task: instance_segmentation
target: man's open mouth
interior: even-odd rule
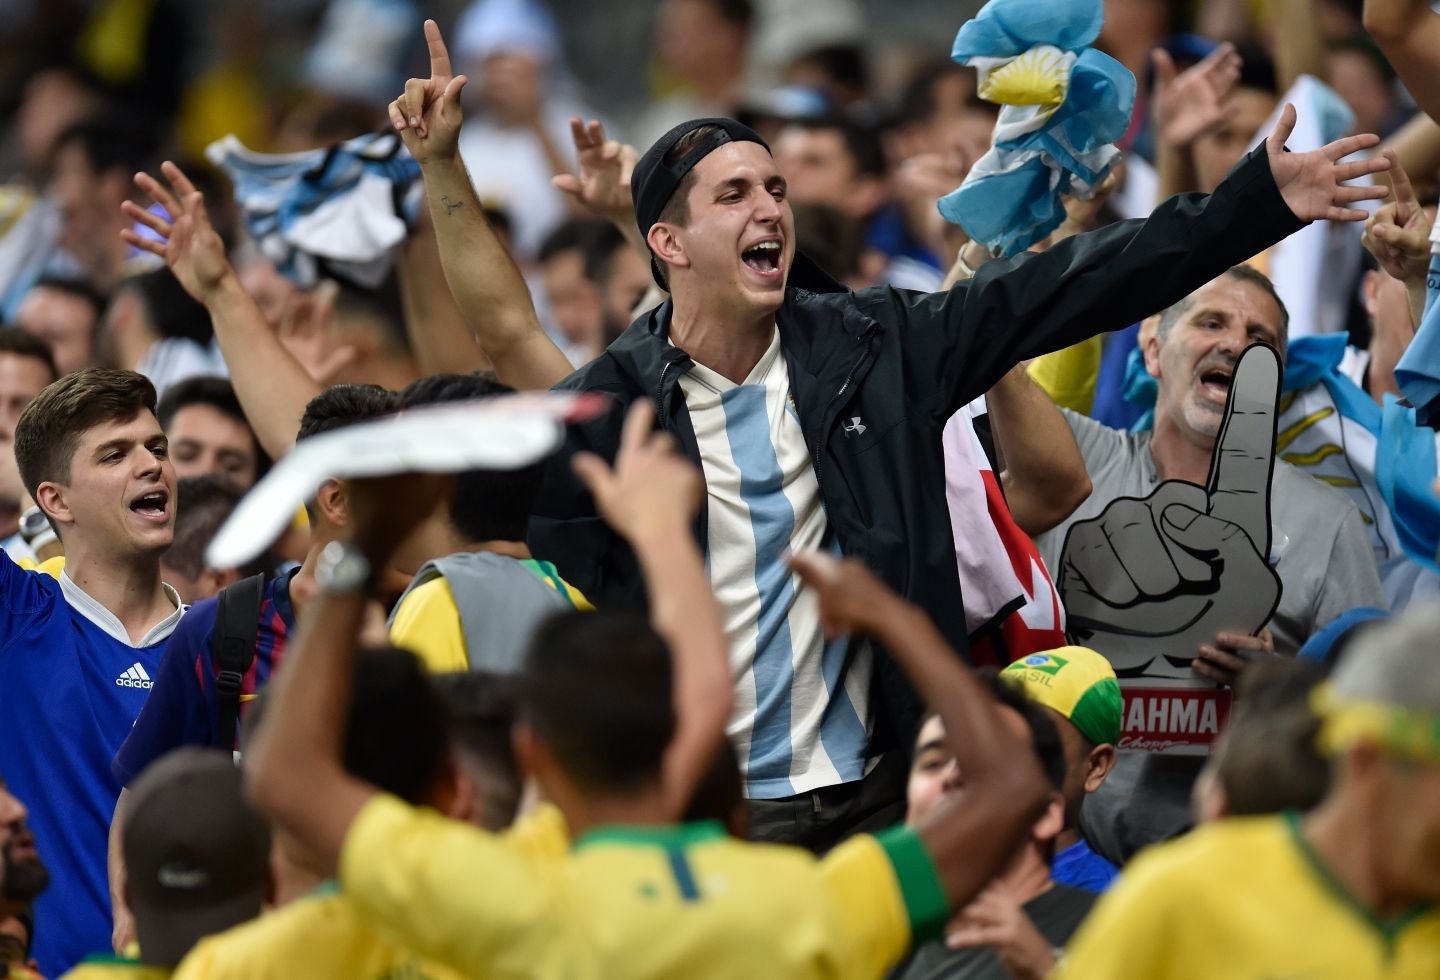
[[[167,509],[169,497],[168,491],[156,490],[142,495],[131,502],[130,509],[141,516],[152,520],[163,521],[167,516]]]
[[[742,260],[748,267],[761,274],[767,275],[778,271],[780,264],[782,252],[781,242],[777,240],[771,240],[758,243],[743,251],[741,255]]]
[[[1209,394],[1223,401],[1228,399],[1233,377],[1231,369],[1225,368],[1214,368],[1201,373],[1200,380],[1202,388]]]

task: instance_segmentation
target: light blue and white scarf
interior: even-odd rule
[[[1047,237],[1066,217],[1060,195],[1089,198],[1120,157],[1112,143],[1123,136],[1131,117],[1137,87],[1133,74],[1113,58],[1088,47],[1098,35],[1103,19],[1102,0],[991,0],[958,32],[951,54],[955,62],[977,68],[978,95],[1001,106],[991,149],[976,163],[959,188],[939,200],[938,207],[947,220],[961,225],[972,238],[1008,257]]]
[[[405,239],[424,202],[419,168],[396,133],[384,131],[354,138],[328,148],[285,154],[261,154],[246,148],[233,134],[208,146],[206,158],[225,171],[234,183],[234,194],[250,236],[280,272],[303,288],[312,288],[322,276],[331,275],[373,290],[391,270],[394,249]]]

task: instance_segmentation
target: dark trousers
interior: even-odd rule
[[[772,800],[747,800],[750,841],[799,845],[821,855],[851,835],[883,830],[902,821],[905,813],[905,792],[908,775],[907,761],[904,752],[892,751],[883,754],[870,773],[860,780],[822,788],[794,796]]]

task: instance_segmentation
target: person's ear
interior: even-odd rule
[[[344,481],[333,479],[324,482],[316,493],[316,508],[333,527],[348,527],[348,503]]]
[[[1113,744],[1102,744],[1091,750],[1087,759],[1084,783],[1084,789],[1087,794],[1095,792],[1103,784],[1116,763],[1117,753]]]
[[[1381,276],[1386,274],[1375,270],[1369,270],[1363,275],[1361,285],[1364,309],[1368,317],[1374,318],[1378,312],[1378,296]]]
[[[1034,839],[1040,842],[1048,842],[1058,836],[1064,828],[1065,820],[1065,801],[1063,795],[1058,792],[1051,792],[1046,808],[1040,817],[1033,826],[1031,832]]]
[[[645,237],[650,249],[663,265],[680,268],[687,268],[692,264],[674,226],[664,222],[657,222]]]
[[[1160,346],[1159,315],[1148,318],[1142,325],[1140,336],[1140,342],[1146,372],[1156,379],[1160,379]]]
[[[35,502],[47,516],[57,525],[69,526],[75,524],[75,518],[67,500],[68,488],[55,482],[47,481],[39,484],[34,495]]]

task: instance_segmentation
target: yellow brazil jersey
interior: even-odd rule
[[[853,838],[822,861],[797,848],[750,844],[728,837],[718,823],[599,830],[583,837],[567,855],[523,850],[515,836],[496,836],[379,795],[359,813],[345,841],[340,864],[342,888],[367,915],[420,953],[472,976],[595,978],[880,977],[902,957],[913,940],[938,933],[948,912],[938,876],[919,838],[907,829]]]
[[[1228,980],[1232,978],[1292,978],[1299,980],[1403,980],[1440,977],[1440,909],[1431,906],[1382,923],[1360,906],[1333,877],[1300,836],[1300,817],[1294,815],[1236,818],[1205,826],[1176,841],[1155,847],[1132,863],[1072,940],[1053,979],[1142,978],[1149,980]]]
[[[435,673],[462,672],[469,669],[465,640],[459,613],[449,585],[442,575],[416,587],[407,594],[396,608],[389,632],[391,642],[398,647],[412,651],[422,660],[430,671]]]
[[[396,607],[389,629],[389,640],[396,646],[414,652],[432,673],[462,672],[470,669],[466,640],[459,610],[448,582],[443,576],[436,576],[410,590]],[[540,580],[565,597],[576,610],[593,613],[594,607],[580,591],[562,578],[550,563],[527,559],[519,562]]]
[[[172,976],[172,969],[144,964],[132,956],[119,956],[111,954],[97,954],[86,958],[62,976],[60,980],[164,980]]]
[[[460,974],[421,959],[367,922],[346,895],[330,884],[257,919],[205,939],[192,950],[175,972],[176,980],[218,980],[225,978],[254,978],[260,980],[299,977],[343,977],[352,980],[384,980],[401,977],[411,980],[458,980]]]

